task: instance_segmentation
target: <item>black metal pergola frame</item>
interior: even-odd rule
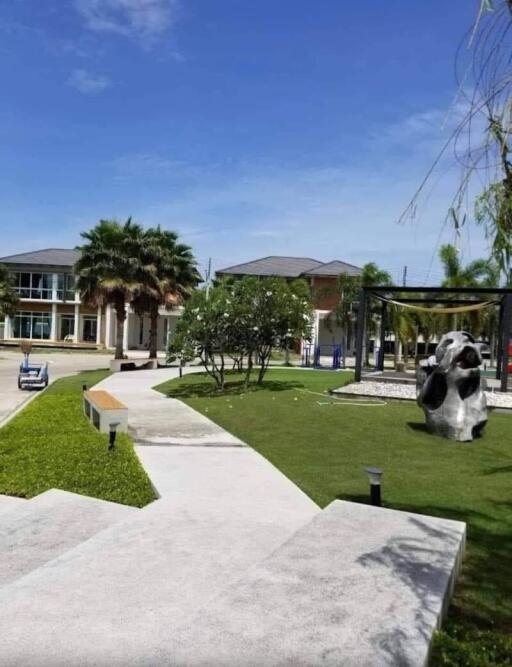
[[[499,310],[498,346],[496,378],[501,380],[500,389],[503,393],[507,391],[509,358],[508,351],[512,320],[512,289],[508,288],[460,287],[444,287],[366,286],[361,288],[359,295],[359,304],[357,317],[355,382],[361,381],[363,366],[364,343],[366,336],[367,303],[372,296],[382,301],[380,341],[380,346],[377,370],[384,370],[384,346],[386,330],[387,301],[383,299],[384,295],[391,298],[390,295],[400,295],[396,300],[401,302],[414,304],[427,303],[453,304],[462,305],[481,304],[481,300],[459,299],[444,295],[448,294],[453,295],[486,296],[490,300],[495,300]],[[402,294],[421,294],[416,298],[402,298]],[[431,298],[423,296],[427,294],[438,295]]]

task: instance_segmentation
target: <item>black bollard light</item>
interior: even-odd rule
[[[85,384],[82,385],[82,390],[83,392],[87,391],[87,385]]]
[[[109,426],[109,443],[108,450],[113,450],[115,447],[117,428],[119,426],[119,422],[115,422],[117,423],[110,423]]]
[[[371,504],[375,506],[382,506],[381,497],[381,480],[383,472],[382,469],[375,467],[368,467],[364,469],[368,475],[370,483],[370,496]]]

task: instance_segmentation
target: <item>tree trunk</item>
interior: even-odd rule
[[[394,351],[394,361],[395,371],[399,361],[401,361],[402,353],[402,342],[398,332],[395,332]]]
[[[247,369],[245,377],[244,385],[246,390],[248,388],[252,371],[253,362],[252,359],[252,352],[250,352],[248,356],[247,365]]]
[[[124,333],[124,325],[126,318],[126,312],[124,303],[116,305],[116,340],[115,355],[115,359],[121,359],[125,358],[124,355],[123,345]]]
[[[150,313],[150,327],[149,350],[149,359],[157,359],[157,342],[158,320],[158,306],[155,307],[157,308],[153,307]]]
[[[261,364],[258,376],[257,385],[262,385],[264,377],[267,370],[271,355],[272,351],[271,348],[265,353],[260,356],[260,360]]]

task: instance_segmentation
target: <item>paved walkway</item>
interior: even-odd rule
[[[175,375],[175,369],[114,374],[99,385],[127,404],[129,411],[129,424],[139,457],[162,497],[132,516],[111,527],[0,590],[0,616],[5,627],[0,635],[0,664],[41,667],[48,664],[63,667],[110,665],[170,665],[176,631],[228,585],[234,583],[253,565],[271,554],[321,510],[296,486],[256,452],[184,404],[153,391],[151,387]]]
[[[171,503],[173,507],[186,507],[188,511],[207,511],[223,518],[233,517],[267,521],[270,516],[291,533],[311,519],[318,510],[317,505],[264,458],[222,428],[180,401],[169,398],[153,390],[153,386],[177,376],[178,369],[160,369],[112,375],[96,386],[109,391],[129,407],[129,428],[136,445],[137,454],[162,499]],[[199,369],[187,369],[188,373]]]

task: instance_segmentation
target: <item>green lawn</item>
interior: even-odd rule
[[[267,458],[322,507],[337,498],[361,502],[368,502],[368,482],[362,467],[372,465],[384,468],[383,495],[385,504],[390,507],[466,521],[468,525],[468,545],[463,569],[446,626],[449,635],[440,638],[433,664],[454,665],[512,665],[512,645],[503,637],[512,631],[512,416],[492,413],[483,438],[472,443],[455,443],[425,432],[422,412],[414,404],[399,402],[373,406],[351,405],[323,396],[324,392],[352,379],[350,374],[318,371],[271,369],[263,388],[243,392],[235,374],[224,395],[217,395],[210,380],[206,376],[189,375],[157,387],[165,394],[179,398],[249,444]],[[483,630],[494,630],[496,634],[478,634]]]
[[[84,383],[90,387],[108,375],[108,371],[91,371],[58,380],[32,402],[0,431],[0,494],[4,494],[30,498],[51,488],[55,488],[129,505],[141,507],[156,498],[150,482],[135,453],[131,441],[126,434],[118,434],[115,450],[108,452],[108,435],[100,433],[88,423],[82,412],[82,387]]]

